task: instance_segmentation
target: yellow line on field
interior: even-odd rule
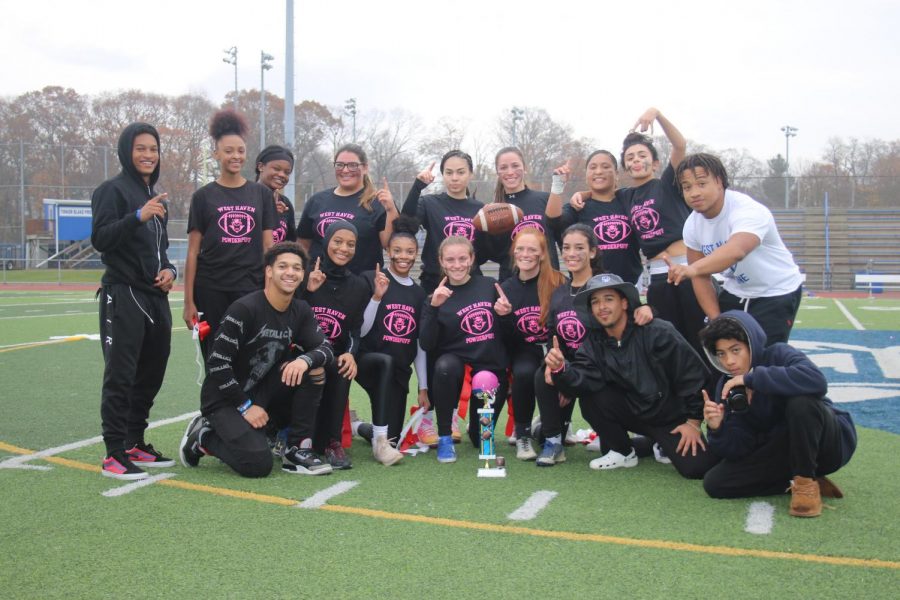
[[[8,352],[44,346],[85,340],[89,338],[85,336],[71,336],[62,339],[23,343],[0,348],[0,353]]]
[[[577,542],[589,542],[643,548],[736,557],[745,557],[795,561],[839,566],[896,569],[900,571],[900,562],[876,559],[868,559],[840,556],[831,556],[686,543],[663,540],[632,538],[597,534],[544,530],[517,526],[496,524],[394,512],[365,508],[325,504],[318,509],[335,513],[461,529],[556,539]],[[181,481],[166,478],[156,484],[187,490],[289,507],[297,506],[298,500]],[[100,467],[64,458],[52,456],[41,459],[59,465],[99,473]],[[0,450],[20,454],[33,454],[31,450],[0,442]]]

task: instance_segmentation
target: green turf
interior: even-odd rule
[[[499,597],[544,596],[653,598],[663,596],[894,598],[900,578],[898,570],[711,555],[453,528],[278,506],[153,484],[120,498],[104,498],[100,492],[123,485],[90,472],[54,465],[49,472],[0,469],[0,598],[205,597]],[[559,494],[535,520],[520,524],[535,529],[800,553],[900,561],[900,510],[894,499],[900,495],[900,436],[863,428],[856,457],[834,477],[847,491],[847,499],[830,501],[823,517],[805,521],[787,516],[788,496],[764,499],[775,506],[775,526],[768,536],[743,532],[748,505],[758,499],[717,501],[706,497],[699,482],[683,480],[672,468],[644,459],[637,468],[597,474],[586,467],[593,455],[580,446],[569,450],[567,463],[546,470],[514,460],[514,450],[501,442],[501,452],[509,458],[509,477],[504,480],[477,480],[478,459],[471,445],[461,443],[458,463],[439,466],[432,451],[387,469],[373,461],[370,448],[358,439],[351,450],[355,468],[318,479],[277,472],[263,480],[242,480],[215,459],[205,458],[198,469],[172,468],[176,480],[299,500],[342,480],[360,483],[331,504],[502,525],[515,524],[506,518],[536,490],[553,490]],[[0,441],[35,450],[96,436],[99,432],[99,393],[102,362],[97,341],[79,341],[50,346],[15,349],[0,353],[0,375],[5,392],[0,398]],[[45,340],[52,335],[97,332],[97,320],[93,304],[73,304],[86,313],[58,316],[61,305],[41,304],[90,298],[90,294],[42,294],[0,293],[0,311],[28,308],[44,313],[1,313],[0,346]],[[176,325],[167,377],[152,414],[154,420],[183,414],[198,408],[195,349],[188,333]],[[148,439],[168,454],[175,454],[184,422],[150,430]],[[96,444],[64,454],[68,458],[99,466],[103,446]],[[369,414],[367,399],[354,384],[351,404],[364,416]],[[821,320],[838,326],[834,301],[817,299],[831,315]],[[868,318],[857,305],[843,301],[858,319]]]
[[[98,269],[64,269],[49,268],[45,269],[11,270],[4,270],[0,275],[0,282],[7,283],[99,283],[103,271]]]

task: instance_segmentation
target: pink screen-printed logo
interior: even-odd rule
[[[337,339],[342,334],[342,329],[339,321],[333,316],[321,313],[316,313],[315,316],[324,334],[331,340]]]
[[[383,320],[383,324],[386,330],[392,335],[398,337],[408,337],[416,328],[416,324],[412,315],[408,312],[404,310],[393,310],[386,315]]]
[[[616,215],[609,219],[599,223],[594,227],[594,232],[601,244],[614,244],[624,242],[631,233],[631,227],[624,216]]]
[[[642,233],[648,233],[656,229],[659,224],[659,213],[655,210],[651,208],[641,208],[636,210],[632,214],[632,221],[637,229]]]
[[[460,324],[461,329],[470,335],[479,335],[491,330],[493,325],[493,318],[490,311],[483,308],[470,311],[462,320]]]
[[[565,342],[573,344],[579,344],[585,336],[585,329],[581,321],[574,317],[565,317],[557,322],[557,333]]]
[[[463,237],[471,241],[475,236],[475,230],[474,226],[470,221],[460,220],[448,222],[443,229],[444,237],[449,237],[456,236]]]
[[[218,226],[230,237],[239,237],[248,235],[255,227],[255,221],[251,215],[247,213],[238,211],[230,211],[222,215],[218,220]]]

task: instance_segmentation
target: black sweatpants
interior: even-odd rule
[[[266,477],[271,471],[273,463],[265,427],[255,430],[236,408],[231,406],[221,408],[208,415],[212,430],[203,435],[202,446],[211,454],[224,462],[243,477]],[[312,437],[323,386],[312,382],[309,375],[305,374],[299,386],[290,387],[281,383],[281,370],[274,367],[249,395],[254,403],[265,409],[269,414],[270,420],[281,425],[289,423],[288,446],[299,445],[302,440]]]
[[[396,371],[396,359],[388,354],[372,352],[360,355],[358,362],[358,370],[356,380],[369,396],[371,405],[372,421],[375,426],[388,426],[388,439],[398,438],[401,432],[405,415],[409,388],[409,375]]]
[[[320,406],[315,422],[313,437],[315,451],[321,454],[332,440],[341,441],[344,415],[347,407],[352,380],[347,379],[338,373],[337,356],[334,361],[324,367],[326,379],[323,387]]]
[[[436,359],[434,377],[429,382],[429,387],[433,390],[439,437],[452,435],[451,426],[454,411],[458,405],[462,389],[465,372],[465,364],[461,358],[452,354],[444,354]],[[469,401],[468,434],[475,448],[480,447],[480,428],[477,410],[483,407],[482,402],[473,395]],[[508,382],[505,370],[491,370],[498,378],[499,385],[493,407],[495,412],[493,420],[495,426],[505,402],[508,390]],[[480,370],[473,366],[471,370],[473,374]]]
[[[544,369],[540,367],[534,375],[534,387],[541,418],[541,437],[545,439],[559,435],[565,435],[570,423],[574,409],[576,398],[572,398],[567,406],[561,407],[559,397],[561,392],[554,386],[548,385],[544,378]]]
[[[675,451],[680,439],[680,434],[669,433],[676,427],[684,423],[684,419],[675,419],[661,423],[648,422],[633,414],[628,404],[624,390],[614,386],[610,386],[596,393],[581,398],[582,413],[599,437],[603,454],[611,450],[627,456],[634,447],[627,432],[631,431],[646,436],[658,443],[677,471],[684,477],[690,479],[701,479],[720,459],[708,450],[708,443],[704,440],[707,450],[698,449],[696,457],[689,452],[685,457]]]
[[[705,354],[699,341],[698,333],[706,325],[706,316],[699,304],[694,293],[693,286],[688,280],[677,286],[667,282],[667,273],[652,275],[647,291],[647,303],[657,312],[656,316],[672,323],[678,331],[698,353],[705,360]]]
[[[802,285],[793,292],[777,296],[747,299],[736,296],[724,290],[718,296],[719,305],[722,312],[729,310],[745,310],[756,319],[767,336],[766,346],[779,342],[787,342],[802,299]]]
[[[210,329],[210,333],[200,343],[202,357],[205,365],[208,355],[211,351],[217,329],[229,306],[235,301],[255,290],[229,291],[213,290],[200,285],[194,285],[194,299],[197,310],[201,315],[199,320],[208,322]]]
[[[843,464],[843,455],[841,429],[835,414],[820,398],[811,396],[786,397],[785,415],[786,427],[782,427],[766,442],[748,456],[740,460],[724,460],[707,472],[703,482],[705,491],[713,498],[737,498],[781,494],[785,492],[793,476],[813,477],[826,475],[837,471]]]
[[[536,404],[535,375],[538,370],[543,375],[543,352],[541,348],[530,344],[520,346],[517,350],[513,351],[511,364],[512,376],[512,396],[513,412],[515,420],[515,433],[517,437],[530,437],[531,425]]]
[[[148,423],[150,409],[163,382],[170,350],[172,319],[167,296],[145,292],[123,284],[103,285],[99,295],[99,312],[101,347],[105,363],[101,397],[101,414],[102,432],[107,454],[141,442]]]

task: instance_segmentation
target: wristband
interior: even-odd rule
[[[562,194],[565,188],[566,182],[565,178],[561,175],[553,174],[552,177],[551,190],[551,194],[558,195]]]
[[[252,406],[252,402],[249,398],[238,407],[237,408],[238,412],[242,415],[246,413],[246,411]]]
[[[139,221],[140,219],[141,209],[137,209],[135,213],[135,214]]]

